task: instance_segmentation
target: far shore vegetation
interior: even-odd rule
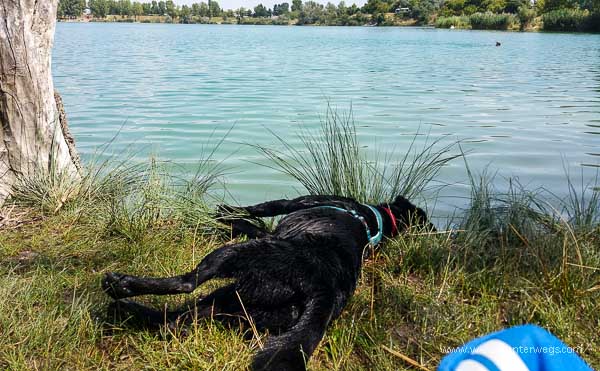
[[[265,25],[311,25],[334,26],[434,26],[440,28],[453,28],[493,30],[600,32],[600,0],[490,0],[369,0],[364,6],[348,5],[343,1],[336,5],[330,2],[325,5],[312,1],[294,0],[277,4],[270,8],[260,4],[252,8],[222,9],[217,1],[202,2],[180,6],[171,1],[154,1],[142,2],[126,0],[60,0],[58,14],[59,20],[78,20],[102,22],[182,23]]]
[[[293,147],[279,136],[272,147],[257,147],[270,161],[270,166],[297,180],[300,192],[315,193],[329,192],[372,201],[384,201],[396,193],[404,193],[420,204],[435,204],[438,171],[451,162],[461,162],[465,172],[465,189],[471,189],[462,209],[435,233],[414,229],[385,243],[382,249],[370,251],[355,294],[339,319],[331,325],[308,365],[310,370],[433,370],[447,353],[473,338],[503,328],[528,323],[540,325],[558,336],[594,368],[600,369],[600,338],[598,314],[600,309],[600,195],[597,182],[586,183],[573,174],[565,176],[564,195],[556,195],[544,189],[530,189],[511,178],[505,185],[492,175],[472,173],[458,143],[447,147],[435,141],[411,145],[407,151],[382,154],[378,159],[368,158],[350,117],[329,112],[320,132],[303,133],[304,148]],[[211,320],[202,320],[187,329],[142,330],[107,315],[108,297],[100,290],[100,279],[106,271],[125,271],[140,275],[166,276],[188,271],[213,249],[231,241],[226,227],[215,218],[213,205],[221,203],[227,168],[213,157],[214,150],[199,162],[196,174],[183,174],[174,164],[153,159],[143,164],[121,154],[102,161],[88,161],[78,178],[50,167],[20,178],[8,203],[0,211],[0,370],[142,370],[244,370],[265,338],[248,330],[225,327]],[[138,299],[159,308],[181,305],[189,296],[155,297]],[[194,295],[200,295],[224,282],[211,282]]]

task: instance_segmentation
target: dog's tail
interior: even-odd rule
[[[289,331],[277,336],[271,336],[268,340],[264,348],[256,354],[253,360],[251,370],[256,371],[302,371],[306,370],[306,363],[323,337],[325,330],[331,319],[333,311],[333,300],[331,296],[327,295],[323,295],[309,300],[304,311],[296,324]]]

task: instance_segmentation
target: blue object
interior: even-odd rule
[[[440,363],[437,371],[572,371],[594,371],[576,353],[576,349],[569,347],[547,331],[537,326],[531,325],[524,325],[499,331],[471,341],[459,348],[453,349]]]
[[[371,233],[368,224],[363,216],[359,214],[354,210],[350,210],[339,207],[326,205],[324,206],[317,206],[317,208],[325,208],[332,209],[350,214],[354,217],[358,219],[365,227],[367,238],[370,244],[374,246],[381,242],[383,235],[383,225],[381,213],[375,208],[369,205],[363,205],[370,209],[375,215],[377,222],[378,231],[375,236],[371,237]]]

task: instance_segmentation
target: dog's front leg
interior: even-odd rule
[[[112,302],[107,309],[108,318],[115,322],[127,321],[131,325],[149,329],[159,329],[162,325],[172,329],[176,329],[180,317],[187,313],[179,310],[175,311],[157,310],[135,302],[126,299]]]
[[[250,215],[256,217],[270,217],[287,214],[297,211],[324,205],[329,205],[336,201],[339,201],[339,198],[328,196],[316,196],[311,195],[307,196],[302,196],[291,200],[285,199],[275,200],[239,208]]]
[[[179,276],[164,278],[140,277],[113,272],[106,273],[102,281],[102,287],[105,292],[114,299],[118,299],[148,294],[159,295],[190,293],[198,286],[195,272],[195,271]]]
[[[266,237],[269,233],[263,221],[260,219],[249,214],[242,208],[225,205],[219,205],[217,208],[217,220],[224,224],[231,225],[231,237],[234,238],[243,235],[253,239]]]

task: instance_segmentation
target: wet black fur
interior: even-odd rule
[[[305,370],[306,363],[322,338],[329,323],[338,317],[355,290],[361,267],[365,247],[368,243],[364,224],[347,212],[317,206],[330,205],[356,211],[365,218],[373,235],[377,234],[377,222],[372,210],[351,199],[332,196],[305,196],[290,200],[278,200],[237,209],[248,214],[244,219],[232,217],[226,218],[235,236],[243,234],[251,238],[246,242],[224,246],[208,254],[193,271],[180,276],[165,278],[146,278],[108,272],[103,280],[102,285],[107,294],[117,300],[112,306],[122,315],[135,317],[149,327],[189,322],[197,318],[209,317],[233,326],[245,321],[247,313],[259,331],[268,330],[271,335],[262,350],[254,357],[251,368],[255,370]],[[159,295],[189,293],[201,284],[213,278],[233,278],[234,283],[216,290],[193,305],[169,312],[154,310],[123,298],[148,294]],[[389,205],[397,220],[398,231],[404,231],[412,221],[433,229],[424,212],[400,196]],[[258,218],[285,215],[272,233],[262,228]],[[387,205],[377,205],[383,218],[383,233],[388,237],[392,230],[391,219],[382,207]],[[228,207],[221,207],[221,211],[235,209]],[[259,223],[249,223],[248,218],[255,220]]]

